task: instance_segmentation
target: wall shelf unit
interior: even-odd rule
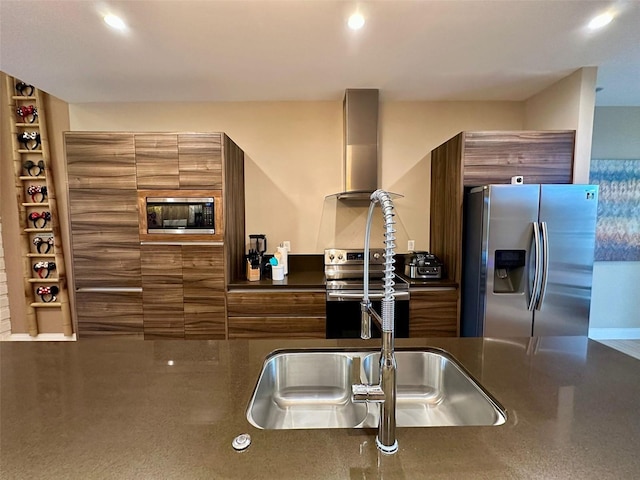
[[[61,333],[65,336],[73,336],[73,331],[66,280],[65,267],[56,200],[55,187],[50,166],[51,159],[48,139],[45,107],[43,102],[44,94],[33,86],[29,96],[15,95],[17,88],[22,82],[7,75],[6,80],[7,101],[9,108],[8,122],[11,134],[12,152],[15,177],[15,187],[18,200],[18,216],[21,228],[20,240],[23,263],[23,284],[28,332],[31,337],[37,337],[41,331],[38,310],[42,308],[59,310],[61,319]],[[48,269],[46,278],[39,278],[38,262]],[[24,108],[28,108],[33,122],[25,121]],[[37,135],[28,140],[19,137],[27,133]],[[39,251],[40,242],[47,242],[46,251]],[[52,289],[51,294],[38,294],[39,291]],[[35,142],[34,149],[29,149],[29,142]],[[32,194],[33,188],[38,188],[37,194]],[[46,214],[46,218],[41,220],[40,214]]]

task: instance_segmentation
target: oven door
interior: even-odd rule
[[[330,339],[349,338],[360,338],[361,300],[363,295],[362,291],[352,290],[328,290],[327,294],[326,311],[326,338]],[[395,338],[409,338],[409,291],[404,291],[394,292],[395,302]],[[370,291],[369,296],[375,310],[380,313],[383,291]],[[376,322],[372,319],[372,337],[380,338],[381,334]]]

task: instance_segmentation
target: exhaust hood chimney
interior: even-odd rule
[[[378,109],[379,89],[346,89],[343,105],[343,120],[344,138],[343,167],[344,191],[336,197],[341,200],[369,200],[370,194],[378,188]]]

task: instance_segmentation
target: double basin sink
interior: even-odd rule
[[[378,404],[353,402],[351,386],[355,383],[378,384],[380,351],[363,350],[282,350],[273,352],[266,359],[247,409],[247,419],[254,426],[263,429],[367,428],[377,427],[381,409]],[[444,350],[433,348],[416,350],[396,350],[397,372],[396,423],[398,427],[461,426],[491,426],[506,423],[506,411],[464,368],[456,359]]]

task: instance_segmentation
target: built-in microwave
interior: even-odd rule
[[[138,192],[140,216],[140,231],[141,239],[152,240],[165,240],[168,236],[172,238],[176,236],[197,236],[204,239],[221,238],[222,232],[221,191],[158,191],[147,190]]]

